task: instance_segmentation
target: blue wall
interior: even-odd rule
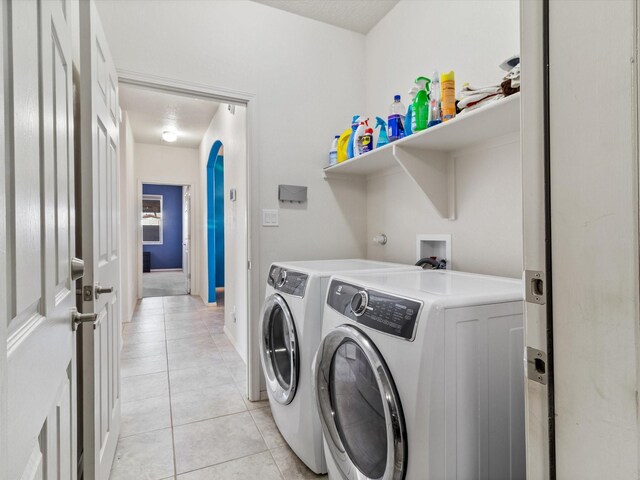
[[[163,269],[182,268],[183,243],[182,218],[183,214],[182,205],[182,186],[143,184],[143,194],[163,195],[163,245],[143,245],[143,252],[151,252],[151,269]]]
[[[207,165],[207,229],[208,275],[208,302],[216,302],[215,287],[224,287],[224,163],[223,156],[219,154],[222,146],[221,141],[216,141],[211,148]]]

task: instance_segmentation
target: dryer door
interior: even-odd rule
[[[278,402],[285,405],[290,403],[295,396],[299,372],[299,365],[298,344],[293,317],[283,297],[277,294],[273,294],[265,301],[261,323],[261,351],[262,363],[267,385],[274,399]]]
[[[357,328],[342,325],[329,333],[323,340],[319,349],[315,366],[316,396],[326,440],[333,458],[348,480],[376,479],[381,480],[400,480],[405,477],[407,458],[406,430],[400,402],[392,377],[380,353],[367,336]]]

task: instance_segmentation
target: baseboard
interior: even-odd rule
[[[152,269],[151,268],[150,273],[159,272],[173,272],[178,271],[183,272],[183,269],[181,268],[171,268],[167,269]]]
[[[223,330],[225,334],[229,339],[233,346],[236,351],[238,350],[237,347],[237,341],[233,335],[230,332],[226,325],[225,325],[223,329]]]

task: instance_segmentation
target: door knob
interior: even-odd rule
[[[75,257],[71,258],[71,278],[73,282],[83,277],[85,269],[83,260]]]
[[[114,291],[114,287],[103,287],[99,284],[96,284],[94,289],[94,293],[95,299],[98,299],[101,294],[111,293]]]
[[[84,323],[93,322],[93,328],[96,329],[99,325],[101,321],[102,317],[98,318],[98,314],[94,313],[79,313],[76,308],[73,308],[71,313],[72,319],[72,328],[75,332],[80,324]]]

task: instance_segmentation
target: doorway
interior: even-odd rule
[[[162,184],[142,183],[142,210],[141,214],[142,234],[142,251],[143,259],[142,272],[143,298],[182,295],[186,295],[190,293],[188,281],[188,265],[189,261],[188,246],[188,211],[189,203],[185,201],[188,186]]]
[[[224,211],[224,153],[222,143],[217,139],[211,148],[207,163],[207,233],[208,269],[208,303],[218,303],[224,299],[225,260]]]

